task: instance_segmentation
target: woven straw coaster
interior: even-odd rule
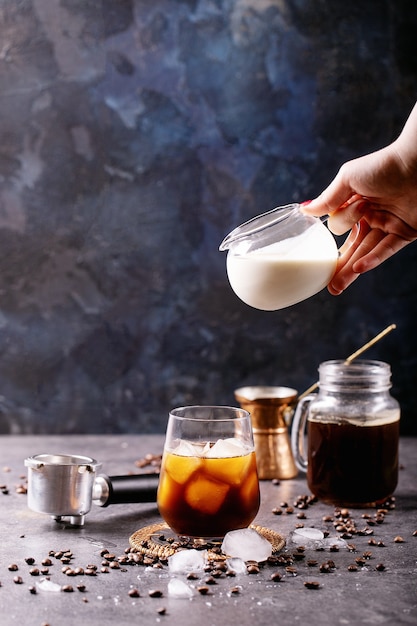
[[[130,546],[145,555],[153,558],[157,557],[163,560],[171,556],[179,550],[196,547],[196,545],[183,546],[178,540],[178,538],[165,523],[157,523],[143,528],[136,531],[129,539]],[[249,526],[270,542],[272,546],[272,553],[274,554],[280,551],[285,544],[285,539],[278,533],[270,529],[256,525]],[[218,549],[214,550],[209,547],[214,545],[208,542],[207,547],[208,558],[215,560],[224,559],[227,555],[219,554]]]

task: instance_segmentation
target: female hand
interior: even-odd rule
[[[340,256],[335,273],[328,287],[331,294],[338,295],[361,274],[376,267],[411,242],[417,240],[417,104],[416,104],[399,138],[388,146],[378,151],[344,163],[332,183],[315,199],[302,205],[302,210],[307,214],[318,216],[329,214],[328,227],[337,236],[351,230],[340,250]]]

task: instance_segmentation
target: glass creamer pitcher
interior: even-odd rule
[[[319,368],[319,392],[307,396],[300,401],[295,412],[292,426],[291,439],[294,458],[299,469],[307,472],[307,482],[312,493],[325,502],[341,506],[363,507],[381,503],[393,494],[397,484],[400,406],[390,393],[391,381],[391,367],[382,361],[358,360],[350,363],[334,360],[323,362]],[[305,446],[305,428],[307,424],[307,446]]]
[[[263,310],[278,310],[299,302],[321,291],[330,281],[335,271],[338,257],[338,251],[335,239],[320,218],[305,215],[301,212],[299,204],[289,204],[260,215],[239,226],[226,236],[220,246],[220,251],[228,251],[227,260],[227,274],[232,288],[241,300],[252,307]]]

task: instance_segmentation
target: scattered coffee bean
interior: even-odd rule
[[[25,562],[29,565],[31,565],[35,563],[35,559],[32,557],[27,557],[26,559],[25,557]]]
[[[13,578],[13,582],[16,584],[22,584],[23,582],[23,580],[21,576],[16,576]]]
[[[149,589],[148,595],[153,598],[158,598],[163,596],[163,592],[161,590],[155,589],[151,589],[150,591]]]
[[[321,584],[317,581],[306,581],[305,580],[304,585],[307,589],[319,589],[320,585]]]
[[[29,586],[28,589],[29,591],[32,595],[36,595],[37,591],[36,587],[34,586]]]
[[[275,515],[281,515],[283,512],[282,508],[278,507],[277,507],[273,509],[272,508],[272,513]]]
[[[74,591],[73,587],[70,585],[64,585],[61,587],[61,591],[64,592],[69,592],[69,593]]]
[[[86,590],[86,586],[84,584],[80,583],[81,584],[77,584],[77,588],[80,592],[84,592]]]
[[[208,595],[209,593],[209,587],[205,585],[203,586],[201,586],[197,587],[197,591],[202,595]]]
[[[140,597],[140,594],[138,589],[137,588],[133,588],[129,590],[128,595],[135,598]]]
[[[96,569],[86,568],[84,572],[85,575],[88,576],[96,576]]]
[[[217,583],[214,577],[210,576],[208,576],[204,581],[206,585],[216,585]]]
[[[401,536],[397,536],[394,538],[394,542],[397,543],[403,543],[404,541],[404,540]]]
[[[382,563],[380,563],[376,565],[376,570],[379,571],[384,571],[385,569],[385,565]]]
[[[18,569],[19,569],[17,564],[13,563],[9,565],[8,568],[9,571],[18,571]]]
[[[296,577],[298,573],[296,568],[291,566],[287,566],[285,569],[286,572],[290,575]]]
[[[271,574],[271,577],[270,577],[273,582],[280,582],[282,579],[282,575],[278,572],[273,572],[275,573]]]
[[[157,613],[160,615],[165,615],[166,613],[166,608],[164,607],[160,607],[157,609]]]
[[[355,572],[358,571],[358,566],[355,564],[350,564],[347,568],[347,570],[351,572]]]
[[[38,568],[32,568],[29,570],[29,574],[32,576],[39,576],[40,572]]]

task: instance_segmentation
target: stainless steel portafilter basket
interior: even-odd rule
[[[110,477],[104,474],[96,475],[97,470],[101,469],[101,464],[91,457],[79,455],[57,454],[40,454],[25,459],[25,465],[28,469],[28,507],[37,512],[48,514],[58,522],[64,521],[76,526],[83,526],[85,519],[85,515],[90,511],[92,503],[104,507],[110,504],[116,504],[138,502],[156,502],[156,496],[159,478],[157,474],[139,474]]]

